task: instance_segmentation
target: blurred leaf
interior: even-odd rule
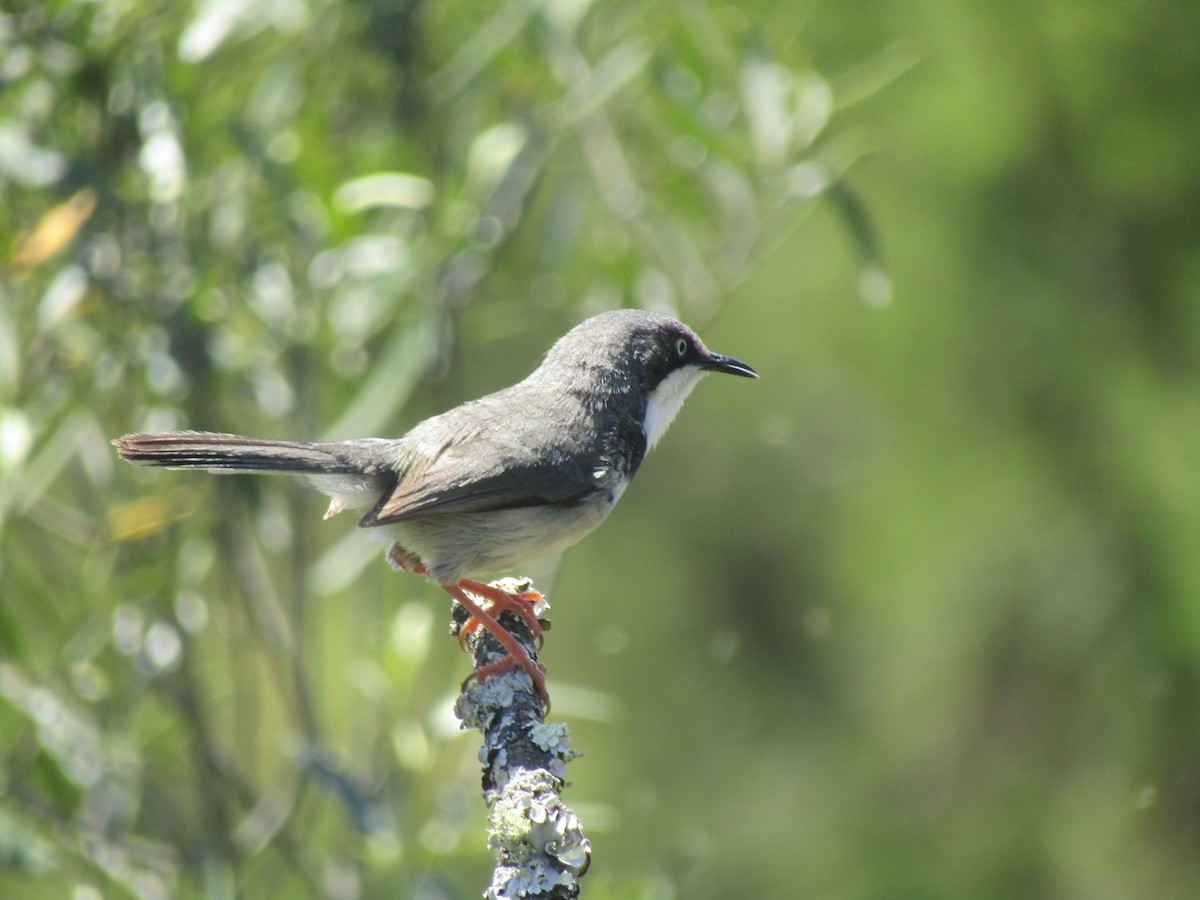
[[[54,328],[73,316],[85,296],[88,285],[87,274],[81,266],[71,265],[63,269],[51,283],[44,295],[38,309],[38,326],[40,331],[46,331]]]
[[[373,365],[369,376],[340,418],[326,430],[327,439],[343,439],[350,436],[378,435],[394,420],[421,376],[434,359],[438,348],[434,326],[428,318],[418,318],[402,328],[394,328],[389,345]]]
[[[429,77],[427,88],[436,102],[445,102],[455,97],[483,72],[496,55],[516,39],[531,18],[542,6],[542,0],[508,0],[474,34],[442,68]]]
[[[768,165],[780,165],[790,153],[794,122],[793,97],[793,83],[791,73],[783,67],[768,61],[752,58],[743,65],[742,86],[745,97],[745,104],[752,131],[752,136],[758,159]]]
[[[48,491],[52,483],[77,453],[80,441],[86,439],[94,430],[94,422],[90,414],[82,410],[74,410],[47,438],[39,442],[23,469],[16,497],[17,506],[26,511]]]
[[[410,209],[422,209],[429,206],[435,199],[434,186],[428,179],[406,173],[386,172],[360,177],[342,184],[334,194],[334,203],[342,212],[353,213],[380,206],[392,206]]]
[[[181,517],[176,504],[168,502],[164,496],[152,495],[141,499],[113,506],[109,512],[109,530],[112,540],[118,542],[140,540],[160,532],[170,524]]]
[[[34,439],[34,434],[27,415],[19,408],[7,408],[0,411],[0,484],[15,486],[15,479],[19,472],[23,477],[23,470],[32,447]]]
[[[23,124],[0,119],[0,178],[8,178],[29,187],[44,188],[58,181],[65,172],[67,164],[65,156],[59,152],[35,146]],[[36,261],[38,256],[37,252],[31,252],[30,259]]]
[[[9,401],[16,392],[21,366],[21,357],[15,323],[4,308],[0,304],[0,400]]]
[[[254,0],[250,3],[239,0],[201,0],[195,7],[195,14],[178,39],[177,53],[182,61],[194,64],[201,63],[217,51],[232,37],[247,37],[266,27],[275,27],[286,33],[294,33],[308,23],[308,7],[305,3],[288,0]]]
[[[33,829],[22,824],[4,810],[0,808],[0,868],[8,868],[38,876],[58,869],[62,863],[52,844],[44,839]]]
[[[549,113],[549,118],[555,131],[567,130],[578,125],[595,114],[619,91],[643,72],[651,57],[651,47],[639,41],[626,41],[611,49],[599,63],[582,78],[575,83]]]
[[[887,46],[875,56],[839,77],[833,83],[832,92],[839,110],[867,100],[877,95],[920,63],[920,55],[915,46],[907,41],[898,41]]]
[[[466,168],[468,183],[465,193],[482,198],[490,194],[509,169],[529,139],[526,130],[516,123],[505,122],[484,130],[472,141],[468,155]]]
[[[57,253],[72,240],[95,210],[96,200],[94,191],[85,188],[74,194],[70,199],[47,210],[30,233],[26,235],[19,235],[14,242],[11,260],[12,267],[18,272],[26,271],[37,267]]]

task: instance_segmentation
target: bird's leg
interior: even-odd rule
[[[531,605],[544,601],[543,595],[535,590],[512,593],[474,579],[460,579],[456,587],[489,601],[494,617],[505,611],[515,614],[523,621],[541,648],[544,639],[542,633],[549,625],[548,621],[543,627]],[[416,575],[428,575],[426,568],[420,561],[397,544],[392,544],[387,553],[387,559],[393,567]],[[482,621],[473,615],[461,628],[459,634],[460,645],[465,650],[465,639],[479,627]]]
[[[397,543],[393,543],[386,553],[387,560],[393,568],[414,574],[423,575],[427,574],[425,567],[416,556],[412,555]]]
[[[510,612],[521,619],[541,648],[542,640],[541,632],[551,624],[543,626],[533,608],[533,604],[539,604],[543,600],[540,590],[524,590],[520,593],[513,594],[472,578],[463,578],[456,586],[490,602],[493,618],[503,612]],[[417,575],[428,575],[425,565],[397,544],[392,544],[388,554],[388,561],[395,568]],[[472,615],[458,632],[458,646],[467,649],[467,637],[479,628],[480,620]]]
[[[442,588],[470,613],[472,620],[481,623],[509,654],[506,658],[482,667],[474,671],[464,683],[473,679],[481,682],[491,675],[516,667],[528,674],[546,710],[550,710],[550,701],[544,678],[544,668],[533,660],[525,649],[492,615],[473,600],[463,588],[452,584],[441,584]]]
[[[541,647],[544,628],[531,605],[543,601],[543,595],[535,590],[512,593],[472,579],[462,579],[455,585],[440,585],[471,614],[459,631],[459,645],[465,650],[467,637],[481,626],[491,632],[509,654],[508,658],[477,669],[470,677],[482,681],[492,675],[516,666],[530,676],[548,712],[550,703],[541,666],[533,662],[526,651],[497,620],[496,616],[505,611],[518,615]],[[387,559],[393,567],[417,575],[429,575],[421,561],[394,543],[387,552]],[[490,611],[485,611],[467,595],[467,591],[490,602]]]

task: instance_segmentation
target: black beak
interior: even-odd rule
[[[709,353],[699,364],[702,369],[736,375],[751,378],[758,378],[757,372],[747,364],[731,357],[713,353]]]

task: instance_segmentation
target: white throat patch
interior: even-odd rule
[[[650,393],[643,428],[647,443],[647,450],[653,447],[665,432],[681,408],[684,402],[698,382],[706,373],[703,369],[690,365],[671,373]]]

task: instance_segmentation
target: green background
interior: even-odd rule
[[[595,846],[584,897],[1188,898],[1200,895],[1200,68],[1196,13],[1182,2],[661,3],[509,0],[503,3],[196,2],[20,3],[0,19],[0,895],[27,897],[475,897],[490,877],[474,734],[458,734],[448,708],[468,664],[447,634],[444,594],[388,570],[346,516],[321,524],[322,499],[297,482],[134,470],[117,462],[107,441],[125,431],[187,427],[294,438],[396,435],[425,416],[521,378],[555,337],[589,313],[621,304],[673,310],[714,348],[755,365],[762,380],[707,379],[604,526],[538,579],[555,606],[544,655],[556,708],[580,751],[567,793]]]

